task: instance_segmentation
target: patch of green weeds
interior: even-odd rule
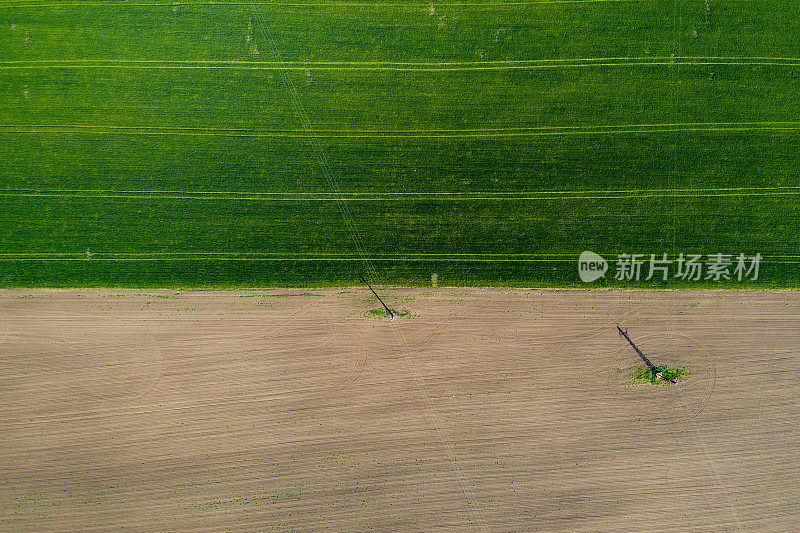
[[[672,367],[665,365],[650,368],[638,367],[633,367],[633,380],[638,383],[647,384],[652,384],[677,383],[685,380],[690,374],[684,367]]]
[[[321,297],[325,296],[321,294],[307,293],[299,293],[297,294],[273,294],[263,295],[263,297],[268,298],[276,298],[297,297]]]
[[[372,309],[366,312],[366,316],[372,318],[388,318],[389,314],[386,309]],[[403,309],[405,310],[399,311],[394,311],[395,318],[400,318],[412,315],[410,311]]]

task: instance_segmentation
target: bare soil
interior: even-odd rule
[[[367,289],[216,291],[22,290],[0,291],[0,530],[106,529],[157,530],[245,529],[287,531],[433,530],[522,531],[744,531],[793,531],[800,521],[800,292],[510,290],[506,289],[383,289],[389,304],[412,314],[392,321],[365,316],[377,304]],[[641,362],[615,328],[619,323],[655,364],[680,364],[692,372],[685,382],[653,388],[634,385],[625,370]]]

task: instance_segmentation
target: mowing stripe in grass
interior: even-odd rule
[[[667,66],[672,67],[677,65],[696,66],[799,66],[797,62],[762,61],[758,62],[723,61],[682,61],[676,60],[625,62],[579,63],[504,65],[490,64],[484,65],[431,67],[427,66],[394,66],[376,65],[328,66],[320,65],[312,67],[304,66],[289,66],[281,70],[303,70],[346,71],[352,70],[369,71],[408,71],[431,72],[475,71],[554,69],[567,68],[612,67]],[[218,64],[187,65],[185,64],[169,65],[137,64],[37,64],[35,65],[0,65],[0,70],[57,69],[87,69],[94,68],[168,70],[216,70],[274,71],[278,68],[269,64],[254,65]]]
[[[148,261],[206,261],[279,262],[362,262],[361,257],[235,257],[213,256],[163,257],[156,255],[144,257],[104,257],[93,252],[90,260],[85,255],[77,254],[73,257],[4,257],[0,256],[0,261],[9,262],[25,262],[29,261],[46,262],[84,262],[88,261],[125,262],[132,261],[137,262]],[[575,259],[496,258],[404,257],[382,257],[373,255],[369,258],[375,262],[385,262],[422,263],[426,262],[447,263],[574,263]],[[762,264],[778,264],[791,265],[800,264],[800,258],[793,261],[779,261],[762,259]]]
[[[672,194],[668,193],[646,194],[592,195],[548,196],[521,196],[517,197],[501,196],[477,196],[443,197],[427,196],[398,198],[392,197],[363,197],[347,196],[348,201],[368,202],[377,201],[407,202],[436,200],[441,201],[468,201],[483,200],[506,201],[532,201],[577,200],[627,199],[650,198],[681,198],[781,196],[800,196],[800,191],[792,191],[780,192],[769,192],[753,193],[743,192],[716,194]],[[11,193],[0,193],[0,197],[51,198],[143,199],[191,200],[212,201],[236,201],[279,202],[342,201],[336,197],[290,197],[234,196],[165,195],[151,194],[98,194],[94,195],[86,194]]]
[[[412,130],[408,132],[384,133],[376,131],[367,133],[339,133],[323,131],[315,132],[319,138],[369,138],[373,139],[388,138],[438,139],[453,138],[545,137],[550,136],[631,134],[648,133],[719,132],[729,133],[761,131],[800,131],[800,124],[784,121],[771,124],[742,123],[746,125],[710,126],[705,125],[665,128],[643,126],[636,129],[611,129],[614,127],[602,126],[596,129],[566,129],[545,131],[539,130],[473,130],[469,132],[432,130],[428,133],[423,130]],[[113,128],[96,126],[79,126],[80,129],[69,127],[46,129],[35,126],[27,126],[17,129],[10,129],[0,126],[0,134],[4,134],[105,135],[170,136],[195,137],[272,138],[305,138],[306,134],[292,130],[284,131],[249,131],[245,132],[225,130],[220,130],[134,129]]]
[[[754,187],[690,189],[685,188],[667,189],[600,190],[522,191],[482,191],[452,192],[447,191],[387,192],[343,192],[339,194],[341,198],[358,201],[425,201],[438,200],[451,201],[490,200],[610,199],[683,197],[687,198],[710,197],[787,196],[800,195],[800,187],[792,186]],[[164,190],[134,190],[36,189],[0,189],[0,196],[11,197],[76,198],[175,199],[265,201],[328,201],[336,199],[332,192],[269,192],[247,191],[186,191]]]
[[[380,2],[240,2],[209,2],[194,2],[183,4],[185,6],[205,6],[214,7],[237,6],[247,6],[251,5],[273,7],[342,7],[348,9],[354,7],[389,7],[412,8],[416,9],[427,8],[428,3]],[[501,7],[569,4],[637,3],[644,0],[533,0],[531,1],[487,2],[471,2],[437,3],[437,7],[489,7],[494,8]],[[166,2],[114,3],[110,2],[42,3],[33,3],[17,4],[13,2],[1,2],[0,7],[29,8],[45,7],[49,8],[76,7],[171,7],[175,2]]]
[[[410,136],[417,134],[440,133],[444,134],[465,133],[558,131],[599,131],[638,128],[704,127],[727,126],[737,127],[756,126],[780,126],[800,128],[800,121],[747,121],[743,122],[674,122],[627,124],[607,124],[579,126],[540,126],[526,127],[512,126],[500,128],[439,128],[389,129],[382,130],[374,129],[337,129],[315,130],[317,134],[406,134]],[[128,131],[189,132],[217,132],[275,134],[303,134],[304,130],[290,129],[272,129],[256,130],[244,128],[182,127],[154,126],[126,126],[83,124],[0,124],[0,134],[2,129],[43,128],[58,129],[62,128],[115,130]]]
[[[479,195],[484,196],[507,196],[547,194],[558,195],[565,195],[581,193],[592,193],[603,194],[626,193],[681,192],[697,191],[702,192],[800,190],[800,186],[777,186],[773,187],[736,187],[714,188],[684,188],[666,189],[662,188],[644,189],[606,190],[581,189],[569,190],[513,191],[424,191],[412,192],[402,191],[380,192],[342,192],[338,194],[346,197],[355,196],[419,196],[423,195],[432,197],[449,196]],[[39,192],[62,193],[113,194],[177,194],[190,196],[195,195],[238,195],[261,196],[283,196],[294,195],[301,198],[308,196],[329,196],[334,194],[327,192],[303,192],[237,191],[223,191],[207,190],[197,191],[175,190],[128,190],[94,189],[8,189],[4,191],[0,189],[0,193],[4,192],[13,193],[32,193]]]
[[[353,252],[322,252],[318,253],[304,252],[296,253],[278,252],[121,252],[106,251],[93,253],[92,256],[137,257],[167,256],[174,257],[226,256],[237,257],[319,258],[356,257]],[[374,257],[431,257],[445,259],[449,257],[466,258],[508,258],[515,257],[532,259],[537,258],[552,258],[556,260],[575,261],[575,254],[566,252],[562,253],[462,253],[455,252],[449,253],[420,252],[410,253],[377,253]],[[85,254],[77,252],[55,252],[51,253],[33,252],[2,252],[0,257],[22,258],[29,257],[77,257],[86,258]],[[800,259],[800,255],[761,255],[762,259]],[[617,251],[601,250],[602,254],[610,257],[617,254]]]
[[[287,67],[295,66],[306,67],[331,66],[404,66],[408,67],[425,66],[474,66],[528,64],[558,64],[578,62],[618,62],[678,60],[706,60],[710,61],[753,62],[767,61],[778,62],[800,62],[800,58],[792,57],[758,56],[675,56],[636,56],[634,57],[618,57],[552,58],[523,60],[445,61],[434,62],[358,61],[283,61]],[[185,65],[199,65],[268,66],[273,69],[279,68],[262,61],[228,60],[201,60],[119,59],[78,59],[44,60],[8,60],[0,61],[0,65],[53,65],[57,66],[67,64],[89,65],[96,64],[168,65],[172,64]]]

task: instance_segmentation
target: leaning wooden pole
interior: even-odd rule
[[[394,314],[391,310],[380,297],[377,293],[366,280],[363,276],[359,276],[363,283],[367,285],[370,290],[384,307],[392,319],[394,318]]]
[[[631,346],[645,363],[650,371],[653,373],[654,377],[658,371],[657,369],[630,338],[626,330],[624,332],[618,324],[617,327],[619,334],[625,338]],[[668,380],[672,383],[676,382],[673,380]]]

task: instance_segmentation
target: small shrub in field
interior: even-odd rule
[[[673,368],[665,365],[652,368],[635,367],[633,373],[633,377],[634,381],[639,383],[656,384],[679,382],[685,380],[689,373],[685,368],[679,367]]]
[[[366,312],[366,316],[372,318],[389,318],[389,313],[384,309],[372,309]],[[402,311],[394,311],[395,318],[405,317],[411,314],[407,309]]]

